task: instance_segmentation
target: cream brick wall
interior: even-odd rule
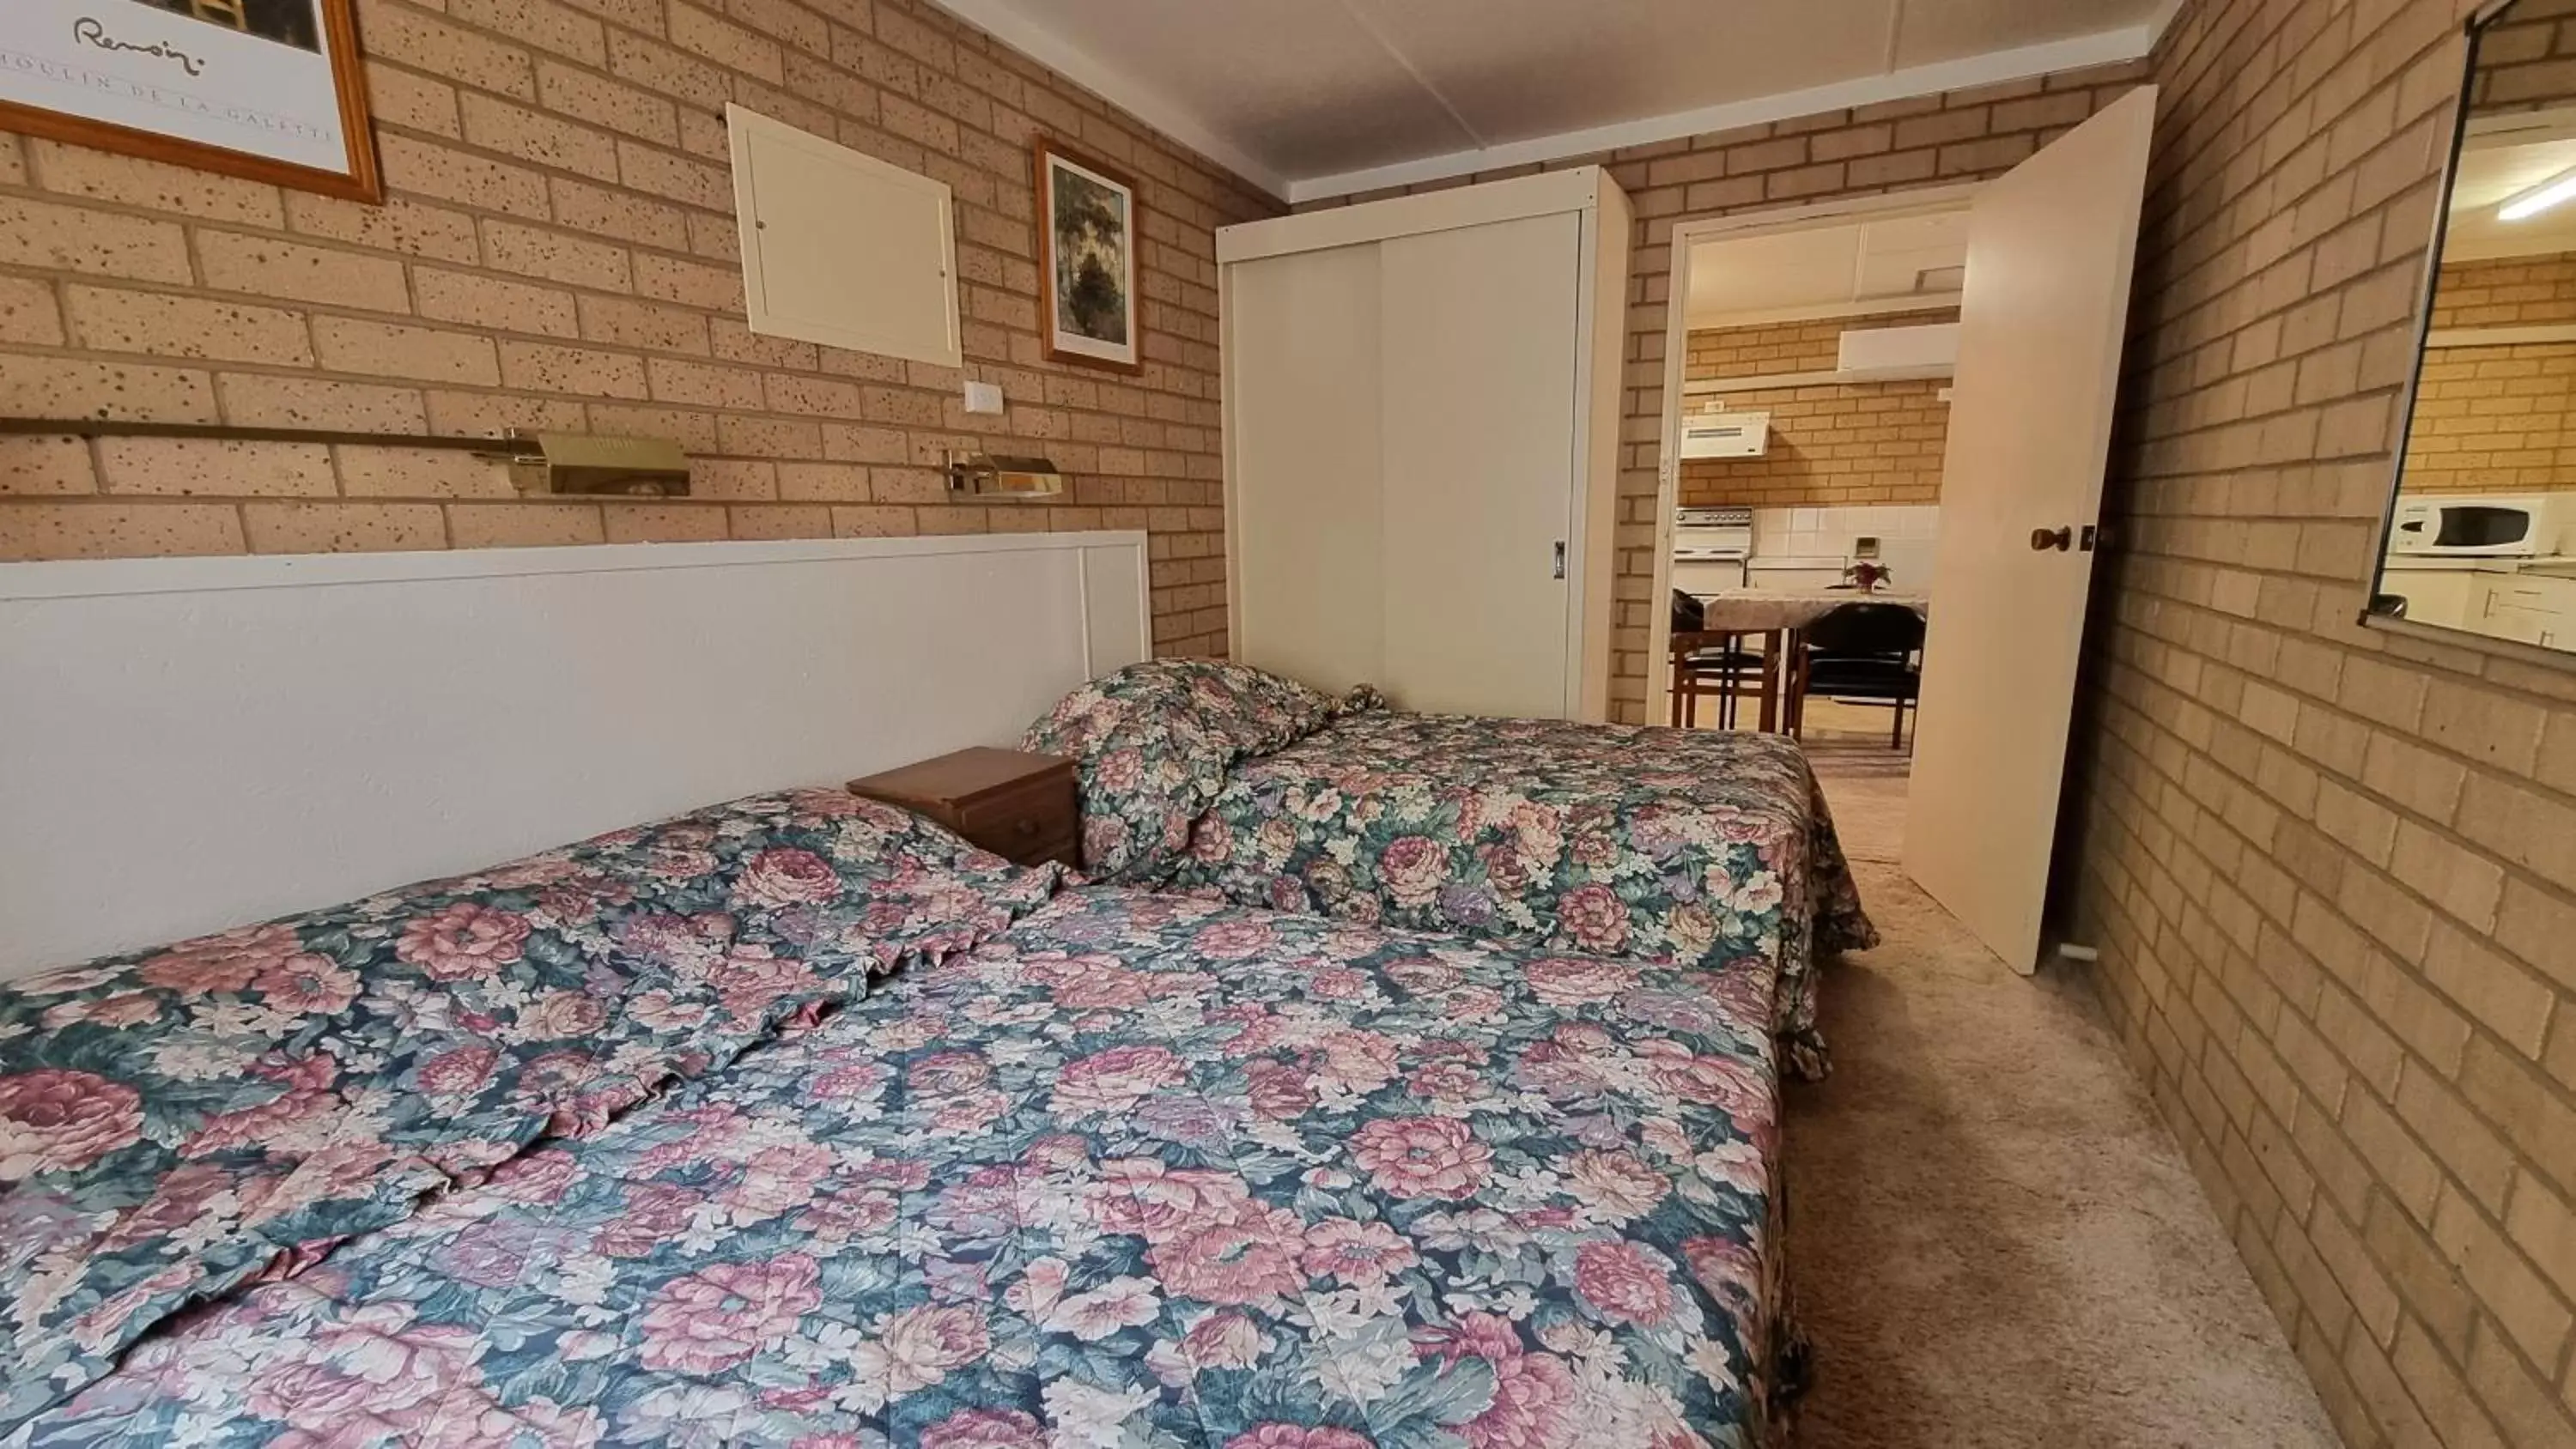
[[[1677,491],[1680,506],[1831,506],[1938,502],[1948,409],[1937,397],[1945,382],[1920,381],[1769,388],[1693,400],[1693,405],[1769,413],[1772,431],[1766,455],[1753,459],[1684,461]],[[1695,330],[1688,334],[1684,382],[1832,371],[1839,364],[1839,340],[1843,331],[1956,322],[1957,311],[1947,310]]]
[[[2096,978],[2118,1032],[2348,1441],[2354,1445],[2576,1445],[2576,821],[2576,674],[2359,628],[2374,522],[2390,481],[2395,419],[2461,64],[2463,0],[2192,0],[2155,57],[2163,97],[2109,505],[2123,543],[2104,562],[2081,717],[2074,934],[2102,951]]]
[[[1623,412],[1612,698],[1614,717],[1639,722],[1644,713],[1657,486],[1673,226],[1694,218],[1785,208],[1834,197],[1961,183],[2000,174],[2145,79],[2147,67],[2139,64],[2100,68],[1836,112],[1553,162],[1549,170],[1595,163],[1608,166],[1636,208]],[[1321,203],[1335,205],[1516,175],[1542,168],[1530,167]]]
[[[2407,435],[2404,486],[2408,493],[2576,489],[2576,342],[2439,348],[2428,352]]]
[[[2441,269],[2433,300],[2432,325],[2435,329],[2576,324],[2576,254],[2563,253],[2446,265]]]
[[[2576,363],[2576,343],[2525,343],[2440,348],[2428,354],[2406,441],[2405,487],[2412,493],[2576,488]],[[2559,254],[2445,265],[2432,298],[2433,329],[2561,326],[2576,322],[2576,255]],[[2530,26],[2518,24],[2503,43],[2509,51]]]
[[[1751,377],[1787,373],[1834,370],[1839,364],[1840,337],[1846,332],[1956,323],[1960,313],[1954,308],[1888,313],[1826,319],[1693,329],[1686,337],[1685,381]]]
[[[2483,115],[2515,112],[2560,105],[2576,92],[2576,25],[2576,4],[2568,0],[2527,0],[2490,29],[2480,61],[2476,110]]]
[[[0,413],[452,433],[531,426],[669,435],[698,455],[695,497],[665,503],[520,501],[497,468],[457,454],[351,447],[0,438],[0,559],[1126,527],[1150,531],[1155,645],[1163,653],[1222,653],[1225,625],[1213,227],[1279,209],[1238,180],[1064,80],[916,0],[359,0],[389,200],[378,209],[0,132]],[[745,328],[722,107],[729,99],[937,179],[956,192],[966,367],[961,372],[752,335]],[[1043,132],[1136,172],[1146,213],[1139,278],[1148,368],[1137,378],[1046,364],[1038,351],[1029,139]],[[950,446],[1048,454],[1076,478],[1066,506],[951,506],[932,469]],[[957,384],[968,376],[1003,384],[1011,409],[1001,420],[963,415]]]
[[[1833,506],[1938,503],[1949,409],[1937,396],[1946,384],[1937,380],[1758,389],[1725,397],[1728,409],[1768,412],[1772,429],[1768,447],[1761,458],[1684,461],[1677,493],[1681,506]]]

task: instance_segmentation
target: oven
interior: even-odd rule
[[[1687,507],[1676,510],[1672,535],[1672,587],[1704,600],[1717,592],[1746,587],[1746,565],[1753,543],[1752,509],[1723,507]]]

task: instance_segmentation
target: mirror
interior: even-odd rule
[[[2371,614],[2576,654],[2576,5],[2566,0],[2509,0],[2474,21],[2445,208],[2434,251],[2424,330]]]

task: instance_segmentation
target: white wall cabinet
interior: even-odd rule
[[[1374,682],[1409,709],[1528,717],[1605,718],[1609,675],[1620,368],[1631,213],[1623,193],[1596,167],[1255,223],[1220,230],[1231,648],[1236,658],[1332,689]]]

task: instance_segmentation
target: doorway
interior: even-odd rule
[[[1937,536],[1947,404],[1967,252],[1967,221],[1974,185],[1682,224],[1675,229],[1657,503],[1654,599],[1684,600],[1742,616],[1719,600],[1752,593],[1820,610],[1863,598],[1861,579],[1907,607],[1928,598]],[[1821,765],[1843,759],[1877,781],[1895,775],[1898,794],[1873,797],[1872,812],[1903,817],[1902,772],[1910,728],[1894,701],[1807,690],[1797,711],[1781,700],[1770,711],[1805,740]],[[1681,614],[1658,609],[1649,650],[1652,720],[1756,718],[1742,698],[1674,709],[1670,631]],[[1791,690],[1786,661],[1768,659],[1719,683],[1734,694]],[[1759,659],[1790,636],[1754,633],[1729,641],[1734,654]]]
[[[2035,970],[2042,942],[2047,889],[2154,118],[2155,88],[2141,85],[1999,177],[1969,189],[1916,193],[1678,226],[1668,323],[1654,582],[1648,613],[1650,694],[1671,698],[1677,674],[1696,698],[1702,677],[1696,658],[1673,658],[1670,549],[1687,459],[1682,442],[1702,429],[1738,461],[1761,456],[1746,440],[1770,437],[1769,420],[1740,415],[1713,422],[1692,411],[1692,301],[1706,244],[1766,243],[1775,266],[1809,263],[1835,228],[1869,229],[1886,225],[1893,255],[1942,225],[1916,218],[1966,206],[1966,251],[1957,274],[1948,399],[1929,587],[1909,624],[1922,667],[1900,681],[1920,698],[1921,739],[1905,798],[1902,857],[1906,872],[2017,970]],[[1698,380],[1700,392],[1728,401],[1761,386],[1793,400],[1827,398],[1871,365],[1931,367],[1942,360],[1921,348],[1888,344],[1922,328],[1838,329],[1834,369]],[[1748,590],[1741,613],[1761,618],[1795,677],[1823,685],[1828,657],[1885,662],[1884,640],[1852,648],[1823,641],[1818,629],[1851,613],[1847,605],[1813,623],[1786,618],[1780,599]],[[1876,571],[1888,539],[1877,534],[1865,559],[1856,533],[1847,552],[1800,555],[1819,574],[1837,563],[1856,573]],[[1745,622],[1711,617],[1685,643],[1723,645]],[[1853,261],[1855,295],[1837,306],[1865,302],[1867,266]],[[1788,537],[1825,538],[1793,509]],[[1774,670],[1762,668],[1765,724],[1771,723]],[[1792,683],[1783,717],[1794,725],[1802,689]],[[1912,278],[1917,294],[1947,274],[1936,268]],[[1884,620],[1909,612],[1891,602],[1872,612]],[[1723,672],[1740,675],[1741,661],[1725,653]],[[1753,573],[1766,551],[1756,527]]]

